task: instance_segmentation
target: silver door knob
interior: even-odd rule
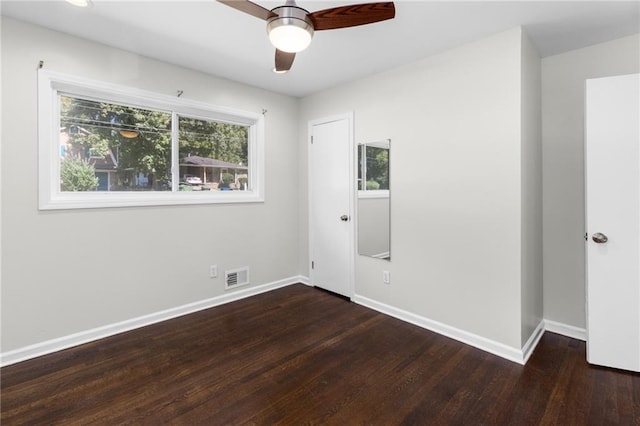
[[[593,233],[592,240],[595,242],[599,244],[603,244],[607,242],[608,241],[608,237],[605,235],[601,233],[595,233],[594,235]]]
[[[342,221],[346,221],[345,222],[349,220],[349,216],[347,215],[342,215],[341,217],[340,215],[340,220]]]

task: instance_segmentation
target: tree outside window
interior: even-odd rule
[[[389,151],[388,142],[386,146],[382,143],[373,143],[369,144],[358,144],[358,189],[362,191],[389,190]]]
[[[60,95],[61,191],[93,191],[99,188],[109,191],[172,191],[172,113],[142,108]],[[240,189],[248,187],[248,126],[182,116],[178,116],[178,124],[180,183],[179,189]],[[98,174],[106,177],[108,183],[99,186],[96,182]]]

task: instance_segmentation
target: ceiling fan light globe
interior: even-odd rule
[[[269,30],[269,38],[274,47],[282,51],[290,53],[296,53],[305,50],[310,45],[312,38],[312,33],[306,29],[295,25],[287,24],[283,25],[275,26]]]
[[[310,19],[306,10],[295,6],[282,6],[272,9],[271,12],[276,15],[267,20],[267,30],[271,43],[279,50],[290,53],[296,53],[306,49],[309,45],[312,39],[314,31],[313,23]]]

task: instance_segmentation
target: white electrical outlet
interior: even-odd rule
[[[383,271],[383,282],[384,284],[389,285],[390,283],[390,272],[388,271]]]
[[[210,268],[210,278],[216,278],[218,274],[217,267],[217,265],[211,265]]]

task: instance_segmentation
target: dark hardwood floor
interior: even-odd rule
[[[239,424],[432,425],[640,425],[640,375],[590,366],[585,362],[585,343],[547,332],[525,367],[341,299],[323,291],[299,284],[246,299],[3,368],[1,372],[1,424],[136,424],[235,425]]]

